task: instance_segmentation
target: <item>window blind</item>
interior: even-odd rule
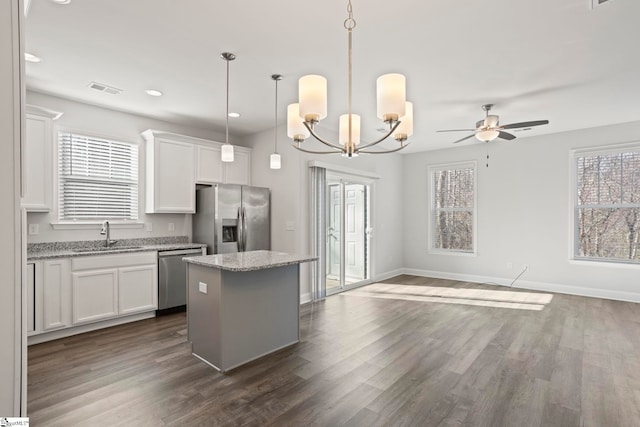
[[[102,220],[106,219],[123,220],[138,220],[138,145],[60,131],[58,152],[59,192],[59,220]]]

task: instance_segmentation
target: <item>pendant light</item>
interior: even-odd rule
[[[274,134],[274,152],[270,156],[270,168],[276,170],[281,168],[281,157],[277,150],[277,143],[278,138],[277,134],[278,120],[278,81],[282,80],[283,76],[279,74],[274,74],[270,77],[275,81],[275,103]]]
[[[221,162],[234,162],[234,147],[229,142],[229,65],[230,61],[234,61],[236,57],[233,53],[225,52],[221,54],[221,58],[226,61],[226,129],[226,135],[225,144],[222,145],[221,150]]]

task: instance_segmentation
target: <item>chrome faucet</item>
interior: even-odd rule
[[[110,237],[110,225],[108,220],[105,220],[102,225],[102,228],[100,232],[101,235],[106,235],[106,239],[105,244],[106,247],[110,247],[112,244],[116,243],[116,241],[112,241]]]

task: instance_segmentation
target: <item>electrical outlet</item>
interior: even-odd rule
[[[39,234],[39,224],[28,224],[28,234],[31,235],[35,235]]]
[[[153,230],[153,226],[151,222],[146,222],[145,225],[145,231],[150,232]]]
[[[168,223],[168,231],[175,231],[175,224],[173,223]]]
[[[292,221],[287,221],[286,224],[286,230],[289,231],[295,231],[295,223]]]
[[[199,283],[199,292],[204,293],[202,294],[207,294],[207,290],[208,286],[206,283],[200,282]]]

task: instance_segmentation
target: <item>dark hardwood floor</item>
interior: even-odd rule
[[[326,426],[349,425],[369,427],[383,425],[452,426],[640,426],[640,305],[636,304],[401,275],[384,282],[327,298],[325,302],[303,306],[301,316],[301,343],[223,375],[192,356],[186,338],[185,313],[155,318],[29,347],[28,410],[32,426],[194,426],[239,425]]]

